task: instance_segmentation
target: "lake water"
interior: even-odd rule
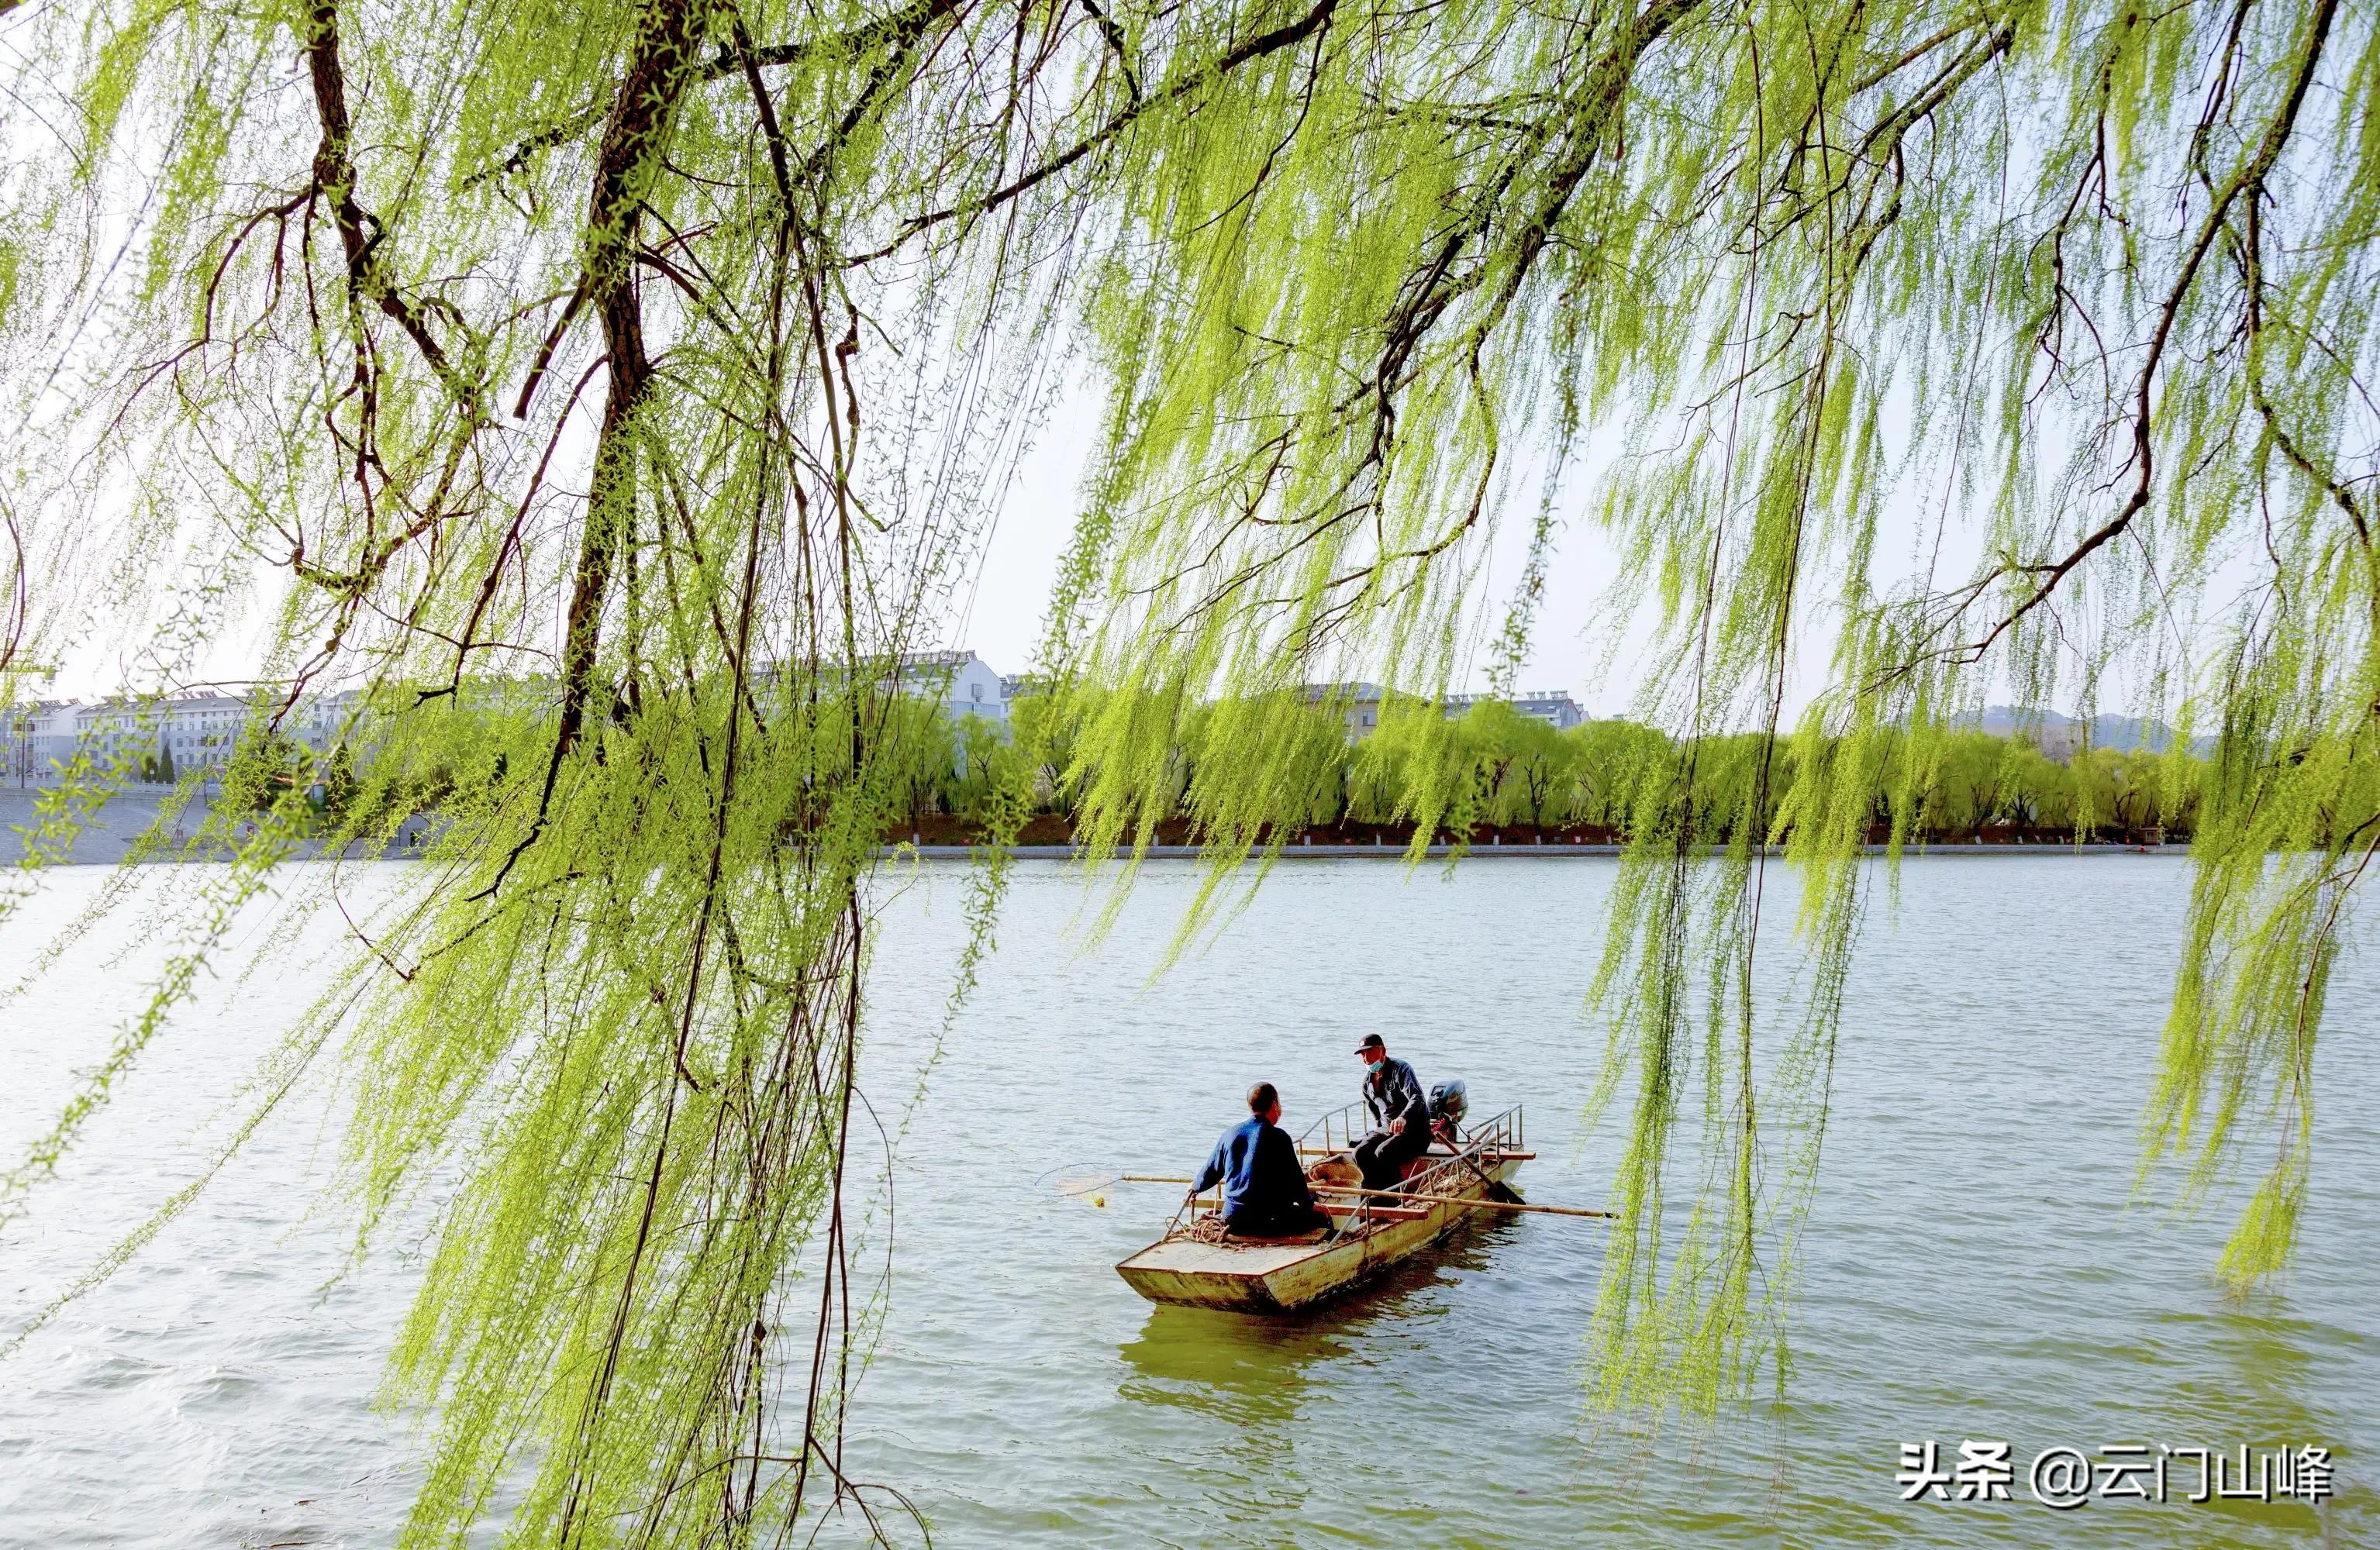
[[[2319,1060],[2314,1188],[2298,1265],[2275,1289],[2234,1301],[2211,1275],[2236,1194],[2190,1218],[2128,1199],[2188,871],[2172,856],[1915,858],[1872,915],[1847,1000],[1829,1136],[1790,1327],[1795,1365],[1782,1399],[1645,1438],[1612,1432],[1584,1405],[1581,1363],[1605,1229],[1582,1219],[1503,1219],[1322,1316],[1282,1322],[1149,1307],[1111,1268],[1163,1224],[1173,1191],[1119,1185],[1102,1208],[1051,1193],[1044,1174],[1191,1170],[1259,1076],[1282,1086],[1292,1125],[1354,1096],[1355,1035],[1378,1028],[1428,1082],[1460,1075],[1482,1111],[1522,1102],[1537,1157],[1518,1181],[1538,1201],[1599,1204],[1616,1151],[1618,1115],[1590,1132],[1580,1117],[1603,1047],[1580,1005],[1614,870],[1608,861],[1487,859],[1443,878],[1354,860],[1286,863],[1218,938],[1150,984],[1196,872],[1153,863],[1111,935],[1085,948],[1081,882],[1058,865],[1021,864],[985,981],[918,1088],[962,926],[963,868],[932,864],[886,878],[866,1072],[879,1113],[908,1126],[895,1169],[898,1230],[881,1350],[859,1387],[846,1463],[917,1500],[941,1545],[2380,1544],[2380,989],[2368,944],[2341,963]],[[346,1221],[319,1193],[337,1145],[319,1095],[279,1115],[188,1215],[0,1366],[0,1544],[384,1544],[410,1490],[408,1422],[371,1406],[380,1359],[410,1289],[412,1247],[401,1233],[345,1276]],[[217,983],[160,1043],[0,1250],[0,1338],[188,1174],[273,1031],[305,1000],[318,929],[258,975]],[[0,1015],[0,1139],[11,1162],[79,1068],[97,1058],[162,949],[127,922],[108,921]],[[2096,1501],[2065,1514],[2028,1499],[2023,1467],[2043,1447],[2326,1446],[2338,1496],[2324,1507]],[[2007,1441],[2018,1471],[2012,1501],[1902,1505],[1895,1480],[1904,1442]],[[3,982],[110,874],[62,872],[0,940]]]

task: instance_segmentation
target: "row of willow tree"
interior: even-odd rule
[[[1766,843],[1784,841],[1802,749],[1753,732],[1681,741],[1638,721],[1597,719],[1563,730],[1492,699],[1449,717],[1429,701],[1390,702],[1369,735],[1349,742],[1339,709],[1313,706],[1300,763],[1305,793],[1279,809],[1289,838],[1356,830],[1409,839],[1423,829],[1434,839],[1548,838],[1623,843],[1646,828],[1682,829],[1700,843],[1730,844],[1755,828]],[[2182,748],[2061,746],[2056,737],[1968,729],[1902,740],[1871,779],[1872,842],[2090,840],[2122,842],[2187,840],[2211,761]],[[1018,700],[1014,736],[974,716],[953,723],[926,708],[903,742],[915,755],[894,832],[968,840],[992,831],[1018,783],[1028,788],[1039,836],[1070,833],[1096,774],[1045,701]],[[1172,843],[1204,833],[1196,783],[1204,708],[1190,710],[1171,758],[1170,809],[1153,809],[1147,837]],[[2380,801],[2380,771],[2360,797],[2359,817]],[[1762,791],[1763,750],[1774,753]]]
[[[1429,698],[1390,696],[1359,738],[1343,706],[1299,694],[1266,708],[1292,751],[1289,783],[1260,829],[1265,840],[1337,833],[1486,842],[1504,835],[1617,844],[1653,829],[1712,845],[1788,840],[1800,766],[1815,750],[1754,732],[1679,740],[1639,720],[1593,719],[1563,730],[1491,697],[1451,714]],[[1868,841],[1920,842],[2080,840],[2131,843],[2186,841],[2215,761],[2167,736],[2158,746],[2095,747],[2053,732],[1950,727],[1898,738],[1870,770]],[[1008,726],[972,714],[953,719],[930,699],[897,697],[882,705],[879,755],[892,771],[880,816],[887,836],[964,840],[1071,838],[1101,771],[1079,731],[1097,712],[1030,694],[1015,700]],[[492,712],[482,702],[375,780],[357,774],[378,761],[345,738],[319,756],[259,720],[240,749],[241,806],[261,811],[288,793],[310,793],[320,817],[307,829],[370,835],[383,824],[450,807],[482,766],[501,783],[514,757],[546,736],[544,713]],[[1143,810],[1140,838],[1176,843],[1207,836],[1198,777],[1216,708],[1182,705],[1156,802]],[[110,771],[91,763],[79,780],[179,784],[170,751],[161,749]],[[2352,829],[2380,812],[2380,763],[2350,780],[2335,817]],[[812,737],[847,742],[849,727],[831,717]]]

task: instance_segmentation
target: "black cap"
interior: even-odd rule
[[[1377,1033],[1367,1034],[1356,1048],[1356,1052],[1360,1053],[1374,1049],[1385,1049],[1384,1039]]]

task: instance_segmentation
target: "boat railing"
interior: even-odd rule
[[[1447,1195],[1480,1177],[1480,1159],[1519,1149],[1515,1140],[1521,1132],[1521,1109],[1510,1109],[1463,1131],[1460,1146],[1404,1181],[1405,1195]]]
[[[1370,1131],[1369,1117],[1359,1100],[1325,1114],[1310,1123],[1298,1138],[1299,1149],[1305,1153],[1346,1151]],[[1464,1146],[1486,1141],[1497,1151],[1525,1150],[1522,1110],[1518,1106],[1462,1129]]]
[[[1488,1149],[1500,1153],[1515,1153],[1526,1150],[1522,1108],[1515,1107],[1465,1128],[1463,1133],[1465,1148],[1485,1144]]]
[[[1521,1110],[1517,1106],[1461,1131],[1458,1144],[1449,1153],[1438,1156],[1427,1168],[1405,1180],[1400,1188],[1401,1193],[1415,1196],[1442,1196],[1459,1192],[1484,1175],[1483,1162],[1522,1151],[1524,1137]],[[1366,1195],[1355,1197],[1346,1231],[1355,1231],[1388,1211],[1411,1209],[1396,1200]]]
[[[1369,1130],[1369,1120],[1362,1104],[1359,1100],[1325,1114],[1310,1124],[1297,1138],[1300,1150],[1331,1152],[1347,1150]]]

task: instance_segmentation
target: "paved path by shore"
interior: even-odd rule
[[[124,863],[135,843],[157,822],[169,792],[163,787],[137,787],[119,793],[103,805],[77,835],[64,865],[113,866]],[[22,861],[27,848],[24,831],[36,824],[38,791],[10,787],[0,791],[0,866]],[[198,832],[210,816],[209,803],[202,797],[192,801],[176,816],[175,837],[184,839]],[[300,858],[320,854],[320,846],[307,842],[297,849]],[[190,859],[176,853],[158,860],[177,861]]]
[[[98,811],[75,839],[69,861],[75,864],[113,865],[122,863],[136,841],[157,822],[166,793],[165,788],[136,789],[119,794]],[[23,832],[38,822],[35,803],[41,793],[36,789],[12,787],[0,791],[0,862],[13,864],[22,859],[27,847]],[[186,834],[194,832],[205,820],[208,812],[202,802],[195,801],[180,815],[178,827]]]

